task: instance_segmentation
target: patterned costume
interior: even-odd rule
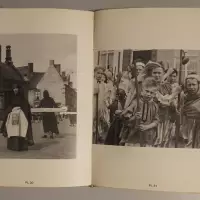
[[[136,125],[136,119],[132,120],[134,121],[128,122],[126,123],[124,127],[122,134],[121,132],[121,136],[126,142],[126,143],[130,144],[139,143],[137,142],[142,143],[142,146],[146,146],[147,145],[152,146],[154,142],[156,135],[156,128],[154,128],[147,130],[143,132],[140,132],[135,125]],[[148,101],[146,101],[141,97],[139,102],[140,112],[142,113],[142,117],[140,121],[141,124],[148,125],[152,123],[154,123],[158,124],[159,120],[158,115],[158,107],[156,103],[152,100]],[[132,116],[131,117],[135,116],[136,112],[137,104],[136,100],[134,100],[131,105],[128,109]],[[142,139],[141,137],[142,135]]]

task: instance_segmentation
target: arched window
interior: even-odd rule
[[[114,51],[110,50],[112,51],[101,51],[100,54],[100,64],[99,62],[100,66],[101,66],[107,69],[110,67],[114,68],[113,67],[114,57]]]
[[[35,97],[36,99],[40,99],[41,97],[41,91],[39,90],[35,90]]]

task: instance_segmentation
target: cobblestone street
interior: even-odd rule
[[[60,134],[53,139],[47,138],[42,138],[43,134],[43,129],[42,122],[36,123],[32,123],[33,133],[35,144],[34,146],[29,147],[28,151],[17,152],[15,151],[11,151],[7,149],[7,143],[6,138],[4,138],[1,134],[0,137],[0,158],[13,158],[34,159],[72,159],[76,157],[76,127],[73,127],[69,126],[69,121],[70,120],[66,119],[60,122],[59,122],[58,126]]]

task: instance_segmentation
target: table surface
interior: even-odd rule
[[[167,200],[200,200],[200,195],[194,194],[183,194],[175,193],[153,192],[147,191],[125,190],[120,189],[100,188],[96,188],[81,187],[77,188],[47,188],[43,189],[41,188],[35,189],[37,188],[0,188],[0,199],[5,200],[15,199],[16,200],[33,200],[37,199],[50,200],[67,200],[65,199],[81,200],[85,199],[90,200],[100,200],[104,199],[115,200]]]
[[[200,1],[198,0],[189,0],[191,1],[185,0],[133,0],[84,0],[41,0],[33,0],[35,1],[29,0],[1,0],[0,3],[0,7],[9,8],[66,8],[70,9],[87,10],[95,10],[113,8],[123,8],[138,7],[142,8],[143,7],[200,7]]]
[[[200,195],[196,194],[185,194],[175,193],[155,192],[144,191],[126,190],[119,189],[101,188],[93,188],[93,189],[84,187],[74,188],[37,188],[5,188],[1,187],[0,190],[0,200],[8,200],[12,199],[19,200],[33,200],[37,199],[50,200],[63,200],[67,199],[80,200],[86,199],[91,200],[95,199],[96,200],[108,199],[113,200],[122,200],[120,199],[129,200],[189,200],[200,200]],[[10,0],[0,0],[0,7],[7,8],[63,8],[83,10],[94,10],[114,8],[142,7],[200,7],[200,0],[189,0],[191,1],[183,0],[129,0],[64,0]]]

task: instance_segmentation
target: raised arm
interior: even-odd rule
[[[169,106],[177,96],[177,95],[181,93],[182,89],[180,86],[175,87],[177,88],[172,92],[172,94],[163,95],[159,92],[157,92],[156,96],[159,102],[163,105]]]
[[[162,80],[163,82],[173,73],[174,69],[175,68],[170,67],[170,69],[169,67],[166,73],[165,73]]]

